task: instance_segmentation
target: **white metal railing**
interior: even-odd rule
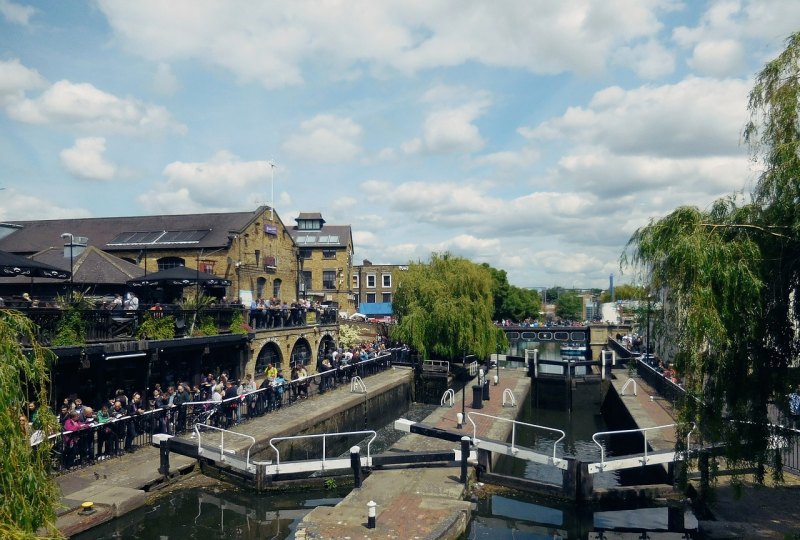
[[[360,376],[354,376],[351,380],[351,393],[355,393],[357,392],[366,394],[367,390],[365,384]]]
[[[469,365],[469,375],[471,378],[476,376],[478,373],[478,362],[476,361],[472,361]]]
[[[335,437],[355,435],[373,435],[367,444],[367,464],[371,467],[371,444],[376,438],[376,432],[373,430],[360,431],[332,433],[277,437],[271,438],[269,442],[276,455],[275,470],[279,471],[281,463],[280,452],[274,443],[282,441],[317,438],[322,438],[322,457],[320,471],[326,471],[326,445],[328,437]]]
[[[513,393],[510,388],[506,388],[503,393],[502,406],[505,407],[507,403],[509,403],[511,407],[516,407],[517,404]],[[508,401],[507,400],[508,397]]]
[[[597,469],[601,471],[605,469],[606,466],[604,446],[597,440],[597,437],[619,434],[636,433],[642,433],[643,437],[643,456],[640,460],[641,466],[648,465],[648,443],[647,432],[668,428],[673,428],[679,424],[674,423],[672,424],[643,428],[602,432],[595,433],[592,438],[596,445],[600,448],[601,456],[601,462],[597,465]],[[693,423],[692,428],[687,435],[686,452],[688,454],[690,450],[690,443],[691,435],[696,427]]]
[[[624,396],[627,388],[632,382],[633,384],[633,395],[637,397],[637,384],[635,380],[631,378],[624,384],[621,390],[621,395]]]
[[[553,459],[556,460],[556,456],[557,446],[566,436],[564,431],[557,429],[523,422],[475,412],[467,412],[467,418],[473,426],[473,444],[476,444],[477,438],[477,426],[472,418],[474,416],[480,416],[499,421],[508,422],[512,424],[511,445],[511,451],[515,453],[516,443],[516,426],[521,425],[552,432],[560,434],[560,436],[553,444]]]
[[[453,407],[455,400],[455,395],[453,389],[448,388],[444,393],[442,397],[440,402],[440,406],[444,406]]]
[[[226,461],[226,454],[235,454],[236,450],[225,448],[225,434],[227,433],[237,437],[240,437],[251,441],[250,445],[247,447],[245,455],[245,465],[249,470],[250,462],[250,451],[252,447],[256,442],[254,437],[244,434],[205,424],[197,424],[193,427],[198,440],[198,454],[202,453],[202,438],[200,428],[220,432],[220,438],[218,446],[219,450],[219,461]]]

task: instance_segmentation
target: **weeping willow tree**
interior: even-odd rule
[[[485,358],[496,351],[498,346],[507,347],[507,340],[503,331],[495,326],[492,319],[494,300],[492,296],[492,278],[488,269],[448,253],[441,254],[433,253],[429,263],[412,263],[404,274],[393,301],[393,309],[399,321],[391,333],[392,338],[409,344],[425,358],[432,356],[443,359],[460,359],[465,352]]]
[[[58,421],[48,407],[48,392],[49,370],[54,354],[37,344],[34,324],[26,316],[14,310],[0,310],[0,463],[0,538],[13,540],[35,538],[37,531],[50,537],[61,537],[55,526],[55,506],[61,498],[58,486],[49,475],[51,445],[46,436],[39,444],[31,446],[30,430],[40,430],[44,435],[58,431]],[[30,400],[43,404],[39,409],[34,424],[30,429],[24,415]],[[21,343],[32,344],[26,349]]]
[[[621,261],[643,272],[648,290],[660,296],[658,316],[660,335],[674,347],[676,367],[690,396],[681,407],[682,420],[696,423],[705,443],[725,443],[725,457],[730,465],[755,467],[757,481],[764,482],[766,470],[771,465],[775,481],[781,479],[781,452],[770,448],[771,427],[768,412],[770,401],[785,409],[792,378],[790,368],[798,357],[798,287],[800,275],[800,159],[798,155],[800,115],[800,32],[788,37],[785,50],[761,70],[749,97],[750,117],[743,135],[762,171],[749,200],[735,194],[718,200],[707,211],[684,206],[638,230],[630,239]]]

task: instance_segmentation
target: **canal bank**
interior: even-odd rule
[[[192,472],[197,468],[198,460],[175,453],[169,455],[170,470],[166,475],[159,472],[160,460],[159,448],[144,446],[121,456],[98,462],[90,466],[63,474],[56,478],[61,494],[57,526],[65,535],[71,536],[118,517],[144,505],[149,494],[167,487],[182,476]],[[257,444],[253,449],[253,453],[267,449],[270,438],[311,432],[336,431],[357,424],[360,430],[366,425],[394,418],[410,402],[413,373],[410,369],[396,368],[365,378],[366,392],[353,392],[345,385],[263,416],[235,426],[236,432],[255,437]],[[81,505],[85,502],[93,502],[92,511],[86,512]]]

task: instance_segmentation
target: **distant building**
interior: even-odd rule
[[[347,279],[352,269],[353,241],[350,225],[327,225],[321,213],[301,213],[295,218],[296,224],[289,232],[298,248],[298,267],[300,296],[324,303],[334,303],[342,312],[353,312],[355,308],[354,299]]]
[[[402,279],[403,273],[408,269],[408,265],[380,264],[374,264],[368,260],[363,260],[362,264],[353,266],[351,277],[351,286],[357,310],[369,316],[386,316],[392,314],[391,307],[395,293]]]

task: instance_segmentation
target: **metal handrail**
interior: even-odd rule
[[[330,436],[359,435],[363,435],[372,434],[372,437],[367,444],[367,463],[371,466],[371,445],[377,436],[376,431],[372,430],[359,431],[334,433],[315,434],[279,437],[270,438],[269,444],[275,452],[276,456],[276,470],[280,469],[280,453],[278,449],[273,443],[279,441],[304,439],[313,438],[322,438],[322,465],[321,470],[325,471],[325,464],[326,458],[325,454],[326,446],[326,438]]]
[[[455,396],[454,389],[448,388],[444,393],[442,397],[440,402],[440,406],[447,406],[452,407],[454,406]]]
[[[355,392],[360,391],[366,394],[367,392],[366,386],[361,377],[356,375],[351,380],[351,392]]]
[[[637,397],[637,384],[635,380],[631,378],[624,384],[621,390],[621,395],[624,396],[627,388],[630,384],[631,383],[633,383],[634,390],[633,391],[633,395]]]
[[[480,413],[472,412],[467,412],[467,417],[473,426],[473,444],[475,444],[477,440],[477,427],[475,423],[472,419],[472,415],[479,416],[512,423],[511,446],[511,451],[515,453],[516,424],[523,425],[535,428],[558,433],[561,435],[553,444],[553,459],[556,459],[557,444],[563,440],[566,436],[565,432],[559,429],[522,422]]]
[[[220,461],[225,461],[224,435],[228,433],[251,440],[251,444],[247,447],[246,454],[246,464],[249,469],[250,462],[250,450],[255,444],[255,438],[249,435],[205,424],[196,423],[194,427],[194,431],[197,436],[198,442],[198,453],[202,446],[201,434],[199,428],[201,427],[221,432],[219,448],[220,450]],[[229,451],[229,453],[235,453],[235,451]]]
[[[667,428],[671,428],[677,426],[677,422],[672,424],[651,427],[634,429],[599,432],[595,433],[592,438],[595,443],[600,448],[601,458],[600,469],[602,470],[605,465],[605,451],[603,446],[598,442],[597,437],[602,436],[618,434],[635,433],[642,433],[644,450],[643,455],[643,465],[647,465],[648,449],[647,432]],[[691,435],[696,428],[696,426],[693,422],[692,428],[687,435],[686,453],[690,452],[690,441]]]
[[[513,393],[510,388],[505,388],[507,389],[504,389],[502,401],[502,406],[505,407],[507,402],[506,400],[507,396],[512,407],[516,407],[517,403]]]

